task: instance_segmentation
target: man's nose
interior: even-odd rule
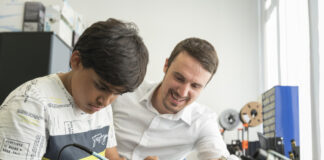
[[[177,91],[179,95],[179,96],[183,97],[187,97],[190,89],[190,84],[182,84],[178,89],[178,91]]]

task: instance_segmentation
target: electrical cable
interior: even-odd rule
[[[99,154],[87,148],[86,147],[79,144],[74,143],[72,144],[68,144],[62,147],[59,152],[57,160],[60,160],[60,158],[62,151],[66,148],[70,146],[73,146],[82,150],[90,154],[91,155],[95,156],[96,157],[100,159],[98,160],[109,160]]]

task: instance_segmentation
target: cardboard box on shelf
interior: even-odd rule
[[[1,0],[0,3],[0,32],[15,32],[22,31],[23,22],[24,10],[24,0]]]
[[[24,12],[25,2],[31,2],[28,0],[0,0],[0,32],[9,32],[32,31],[49,31],[53,32],[57,35],[69,46],[73,46],[79,35],[81,35],[85,28],[82,16],[74,11],[70,5],[69,5],[67,0],[46,0],[38,1],[44,4],[45,8],[45,22],[39,23],[37,24],[43,24],[43,27],[35,26],[35,23],[31,24],[30,22],[26,21],[24,22]],[[25,25],[25,30],[23,29]]]
[[[61,7],[56,5],[54,6],[50,6],[46,7],[45,29],[45,31],[51,31],[53,32],[61,38],[67,45],[72,46],[72,41],[73,31],[72,27],[68,23],[62,16],[61,13]]]
[[[25,2],[24,7],[24,14],[23,27],[23,31],[32,31],[30,32],[44,31],[45,12],[45,8],[43,4],[40,2]]]

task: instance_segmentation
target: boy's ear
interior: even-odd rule
[[[70,60],[71,67],[72,71],[74,69],[78,69],[76,68],[80,67],[81,61],[81,59],[79,51],[75,50],[74,52],[73,50]]]

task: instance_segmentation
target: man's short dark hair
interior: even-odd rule
[[[95,23],[85,30],[78,40],[73,50],[74,51],[76,50],[80,52],[81,62],[85,68],[91,68],[103,79],[110,84],[123,87],[125,90],[121,93],[132,91],[138,87],[142,82],[145,76],[148,62],[148,51],[142,39],[138,34],[137,28],[135,24],[122,22],[122,21],[110,18],[106,21],[100,21]]]
[[[205,69],[212,74],[212,77],[214,75],[217,69],[219,63],[217,54],[214,48],[208,41],[198,38],[188,38],[184,40],[183,40],[177,44],[175,48],[173,50],[168,60],[168,66],[169,68],[173,61],[179,53],[185,51],[192,57],[200,62],[200,63],[203,67]]]

